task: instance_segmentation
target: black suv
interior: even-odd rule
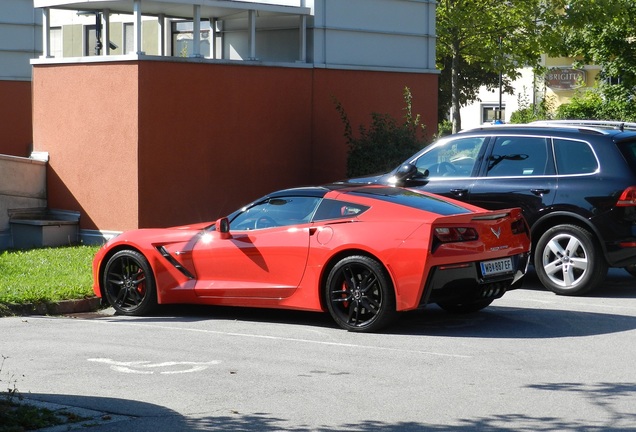
[[[390,173],[380,176],[352,179],[348,181],[389,184],[418,188],[490,209],[520,207],[531,227],[535,271],[543,285],[557,294],[570,295],[582,294],[601,285],[609,267],[623,267],[636,277],[636,124],[594,121],[547,121],[521,125],[486,126],[445,137],[426,147]]]

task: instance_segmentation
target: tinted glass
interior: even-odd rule
[[[317,206],[321,199],[314,197],[283,197],[279,198],[272,198],[254,205],[237,214],[231,221],[231,229],[236,230],[248,230],[273,227],[274,226],[286,226],[305,223],[309,222]]]
[[[539,137],[497,137],[495,141],[492,153],[489,159],[487,174],[488,177],[521,176],[531,176],[544,175],[548,173],[549,160],[548,155],[548,139]]]
[[[386,188],[378,188],[360,189],[350,193],[356,195],[372,195],[373,198],[398,204],[442,215],[449,215],[470,213],[471,211],[458,205],[447,201],[442,198],[438,198],[431,196],[422,194],[405,189],[388,187]]]
[[[474,167],[479,153],[485,140],[485,137],[465,137],[463,138],[453,139],[431,149],[420,156],[415,162],[416,167],[423,175],[427,169],[429,177],[464,177],[471,176]]]
[[[370,207],[361,205],[328,199],[324,199],[316,211],[313,220],[316,221],[334,219],[350,217],[360,215]]]
[[[594,153],[589,144],[585,142],[559,139],[555,139],[554,143],[557,171],[558,175],[579,174],[586,174],[595,172],[598,167],[598,162]]]
[[[620,143],[619,148],[622,153],[630,166],[632,171],[636,174],[636,142],[630,142],[626,143]]]

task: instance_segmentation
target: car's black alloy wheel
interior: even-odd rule
[[[554,292],[561,295],[581,295],[600,286],[608,272],[608,266],[594,237],[589,231],[576,225],[565,224],[556,226],[548,230],[540,237],[535,250],[534,265],[538,277],[544,286]]]
[[[349,331],[366,332],[376,331],[389,324],[396,316],[395,296],[392,285],[382,265],[374,259],[366,256],[349,256],[338,262],[329,273],[326,285],[326,301],[329,312],[338,325]]]
[[[157,296],[154,278],[149,264],[142,254],[131,250],[122,250],[113,255],[108,261],[103,272],[103,292],[111,306],[120,314],[129,315],[142,315],[151,311],[157,304]]]

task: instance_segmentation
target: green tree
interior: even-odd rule
[[[591,64],[602,66],[601,78],[612,78],[622,83],[625,87],[630,89],[636,86],[636,0],[550,0],[553,9],[561,12],[545,16],[546,23],[545,30],[542,36],[545,52],[553,56],[566,56],[576,58],[578,64]]]
[[[527,65],[534,66],[539,64],[541,52],[538,40],[544,15],[550,10],[544,0],[438,0],[437,15],[437,63],[442,72],[440,98],[441,104],[452,107],[452,119],[453,133],[461,129],[460,108],[470,102],[476,100],[479,87],[484,85],[493,88],[501,75],[505,91],[512,91],[506,84],[509,80],[517,77],[519,68]]]

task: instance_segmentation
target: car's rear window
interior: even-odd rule
[[[621,152],[627,161],[633,173],[636,174],[636,140],[631,142],[627,142],[619,143],[618,146]]]
[[[459,205],[449,202],[444,199],[422,194],[406,189],[388,187],[384,188],[363,188],[348,192],[353,195],[370,196],[376,199],[390,202],[442,215],[449,215],[470,213],[471,211]]]

